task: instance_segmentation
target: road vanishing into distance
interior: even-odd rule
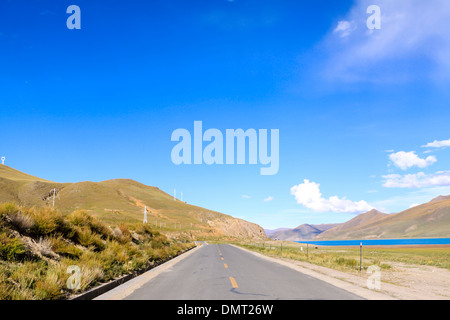
[[[246,251],[230,245],[214,244],[209,245],[205,244],[172,266],[154,276],[150,280],[142,281],[135,277],[133,290],[127,282],[96,299],[158,300],[289,300],[298,299],[353,300],[362,298],[349,292],[285,266],[262,258]],[[142,283],[136,286],[136,281]],[[122,293],[127,291],[126,296]]]

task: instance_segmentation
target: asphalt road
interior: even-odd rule
[[[204,245],[198,250],[156,276],[128,295],[125,299],[134,300],[263,300],[267,299],[274,300],[313,299],[352,300],[361,298],[351,293],[282,265],[261,258],[235,247],[228,245]],[[121,291],[120,287],[114,289]]]

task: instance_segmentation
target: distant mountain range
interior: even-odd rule
[[[439,196],[429,202],[395,214],[387,214],[374,210],[358,215],[352,219],[342,224],[326,225],[311,225],[305,224],[293,229],[284,228],[265,232],[270,238],[290,241],[313,240],[311,239],[322,240],[361,239],[396,238],[415,238],[450,237],[450,196]]]
[[[338,226],[338,224],[326,224],[316,225],[304,224],[292,229],[286,228],[282,228],[274,230],[265,230],[268,237],[275,239],[290,241],[305,240],[312,240],[320,234],[334,227]]]
[[[130,179],[117,179],[99,182],[58,183],[32,176],[4,165],[0,165],[0,202],[14,202],[21,205],[41,207],[53,205],[53,194],[55,189],[55,207],[63,213],[69,213],[75,210],[82,209],[108,223],[134,223],[143,221],[144,206],[147,206],[149,224],[161,226],[168,232],[178,232],[180,227],[185,234],[194,237],[204,238],[221,236],[237,238],[266,239],[264,231],[259,225],[224,214],[189,204],[179,200],[155,187],[145,185]]]

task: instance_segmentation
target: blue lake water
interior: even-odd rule
[[[312,240],[310,241],[294,241],[299,243],[310,244],[324,246],[358,246],[362,243],[363,246],[372,246],[381,245],[385,246],[394,245],[450,245],[450,238],[426,238],[422,239],[381,239],[359,240],[339,240],[317,241]]]

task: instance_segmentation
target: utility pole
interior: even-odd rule
[[[53,191],[53,210],[55,206],[55,200],[56,188],[54,188]]]

